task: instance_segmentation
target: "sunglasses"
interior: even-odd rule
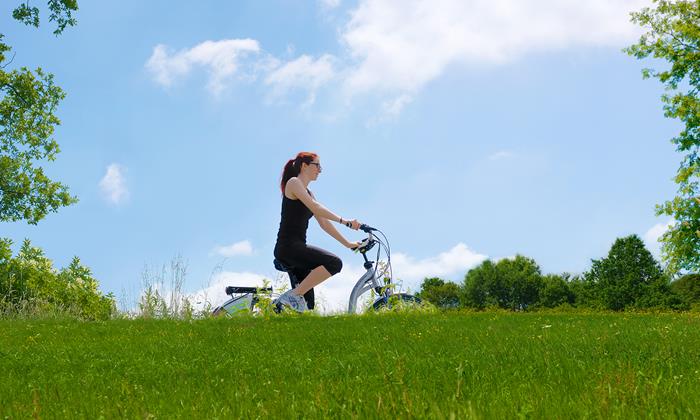
[[[322,166],[319,164],[321,163],[311,162],[308,164],[317,166],[318,170],[320,171],[322,170]]]

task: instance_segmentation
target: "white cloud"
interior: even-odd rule
[[[109,202],[116,205],[123,203],[127,199],[129,194],[124,176],[125,168],[117,163],[112,163],[107,168],[104,177],[100,180],[99,185],[103,197]]]
[[[209,73],[208,89],[215,94],[220,94],[233,76],[256,79],[261,75],[274,100],[300,91],[307,93],[303,106],[310,106],[322,92],[332,95],[339,91],[342,99],[336,103],[348,104],[355,97],[364,95],[378,99],[377,115],[370,124],[396,118],[426,84],[439,77],[450,67],[504,65],[527,55],[584,47],[608,47],[617,49],[634,41],[641,34],[641,28],[629,22],[629,13],[650,4],[649,0],[361,0],[349,14],[348,21],[338,29],[342,52],[338,57],[326,53],[314,58],[305,54],[286,62],[267,54],[262,54],[260,44],[254,39],[235,39],[205,42],[177,52],[169,52],[165,45],[157,45],[146,65],[156,82],[166,87],[190,73],[195,66],[204,67]],[[330,10],[338,7],[341,0],[319,0],[321,7]],[[243,62],[245,55],[254,55],[253,59]],[[241,67],[251,72],[247,76]]]
[[[658,239],[672,226],[675,224],[675,220],[671,219],[666,223],[659,223],[650,228],[643,236],[643,239],[646,245],[646,246],[656,259],[660,259],[661,253],[661,244]]]
[[[515,155],[510,151],[506,150],[502,150],[490,155],[488,159],[493,161],[507,159],[512,157]]]
[[[322,8],[327,10],[336,8],[340,5],[341,1],[342,0],[319,0],[320,5],[321,3]]]
[[[214,252],[219,255],[226,257],[243,256],[249,256],[253,255],[253,248],[251,242],[246,240],[229,245],[223,246],[218,246],[214,248]]]
[[[301,89],[310,92],[305,105],[311,105],[315,100],[316,92],[318,88],[332,80],[335,76],[335,72],[333,66],[334,57],[330,55],[326,54],[317,59],[304,55],[292,61],[290,61],[271,71],[265,80],[266,84],[272,87],[273,91],[273,96],[278,97],[285,95],[297,89]]]
[[[397,117],[401,112],[405,106],[411,103],[413,99],[410,95],[406,94],[402,94],[397,97],[383,103],[382,106],[382,113],[386,118],[390,118]]]
[[[379,90],[412,93],[440,75],[452,64],[476,63],[499,64],[509,62],[529,53],[560,50],[576,46],[621,46],[638,37],[638,29],[629,22],[629,12],[647,4],[648,0],[592,0],[586,1],[570,0],[361,0],[341,36],[351,55],[357,63],[345,83],[345,91],[352,95]]]
[[[261,52],[258,42],[252,39],[231,39],[216,41],[205,41],[189,49],[185,49],[171,54],[165,45],[157,45],[154,49],[153,53],[146,64],[146,68],[152,73],[156,82],[166,87],[171,86],[174,81],[189,74],[193,67],[198,66],[206,68],[209,73],[208,89],[214,94],[219,94],[225,87],[227,82],[238,70],[240,60],[248,54]]]
[[[464,243],[459,243],[448,251],[441,253],[437,256],[420,260],[416,260],[406,254],[398,253],[392,256],[392,264],[395,276],[405,281],[415,290],[419,286],[421,281],[426,277],[448,277],[457,274],[461,275],[465,274],[467,270],[477,265],[488,258],[486,255],[479,254],[471,250]]]

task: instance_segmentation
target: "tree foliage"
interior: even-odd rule
[[[646,30],[637,43],[627,48],[625,52],[639,59],[650,57],[668,62],[670,67],[661,71],[650,69],[643,69],[643,78],[654,77],[664,84],[667,92],[662,97],[666,117],[679,119],[684,125],[684,129],[671,141],[684,156],[675,178],[678,188],[677,196],[657,206],[657,213],[672,216],[676,223],[661,237],[663,256],[671,273],[681,270],[700,271],[700,99],[698,95],[700,91],[700,0],[653,0],[655,7],[647,7],[636,13],[632,13],[632,21]]]
[[[548,274],[542,277],[542,287],[539,294],[539,305],[545,307],[552,308],[563,305],[568,304],[570,305],[575,303],[575,294],[573,293],[569,284],[569,275],[565,273],[561,275],[555,274]]]
[[[537,303],[539,299],[539,293],[542,286],[542,278],[540,268],[534,260],[517,254],[514,259],[503,259],[494,264],[489,259],[465,274],[463,300],[468,307],[483,308],[489,306],[495,306],[506,309],[521,310]]]
[[[449,308],[457,308],[460,304],[460,297],[461,291],[459,286],[452,282],[446,282],[439,278],[427,278],[422,282],[420,291],[418,295],[420,298],[431,303],[440,308],[446,309]]]
[[[616,311],[635,308],[676,308],[682,303],[670,290],[669,279],[664,273],[658,263],[646,248],[642,240],[636,235],[631,235],[623,238],[618,238],[612,246],[607,256],[599,260],[593,260],[591,270],[584,274],[585,281],[593,287],[597,306],[607,309]]]
[[[116,311],[114,298],[111,294],[103,295],[98,288],[98,281],[93,277],[91,270],[83,265],[78,257],[74,257],[69,266],[60,270],[55,269],[51,260],[46,257],[41,249],[32,246],[29,240],[25,240],[16,256],[12,257],[11,240],[0,239],[0,315],[26,315],[65,314],[88,320],[109,319]]]
[[[671,289],[685,301],[689,304],[700,304],[700,274],[688,274],[683,276],[671,283]]]
[[[5,43],[4,35],[0,33],[0,222],[24,220],[31,224],[37,224],[47,213],[56,211],[61,207],[77,202],[77,198],[70,195],[66,186],[47,178],[40,163],[54,160],[60,148],[52,136],[60,121],[55,115],[59,102],[66,96],[61,88],[54,84],[53,75],[38,68],[33,72],[25,67],[9,71],[4,70],[14,61],[15,56],[9,57],[11,47]],[[72,14],[77,8],[77,0],[48,0],[49,20],[56,23],[54,34],[60,35],[66,27],[75,25],[76,21]],[[14,10],[13,17],[24,24],[39,27],[39,8],[30,6],[24,2]]]
[[[593,261],[590,270],[581,275],[572,276],[568,273],[542,275],[539,266],[533,259],[518,255],[514,258],[502,259],[495,263],[489,259],[467,272],[463,285],[460,303],[464,306],[479,309],[494,307],[512,310],[525,310],[541,308],[555,308],[561,306],[570,306],[609,310],[662,309],[682,310],[688,309],[693,300],[687,297],[694,293],[700,294],[700,280],[694,284],[690,279],[679,282],[672,289],[668,276],[646,248],[642,240],[635,234],[615,241],[606,257]],[[437,289],[445,283],[441,280],[433,278],[424,280],[422,290]],[[682,287],[685,293],[673,291]]]
[[[75,26],[77,22],[72,13],[78,10],[77,0],[48,0],[48,7],[50,12],[49,21],[56,22],[56,28],[53,33],[56,35],[60,35],[67,26]],[[40,21],[40,10],[36,7],[30,7],[28,2],[19,5],[13,12],[13,18],[27,25],[39,27]]]

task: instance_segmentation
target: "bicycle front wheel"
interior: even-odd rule
[[[418,307],[422,303],[421,299],[413,295],[404,293],[398,293],[390,295],[389,297],[384,296],[378,299],[372,304],[372,310],[374,311],[393,310],[391,309]]]

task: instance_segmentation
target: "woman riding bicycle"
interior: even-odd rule
[[[361,224],[356,220],[348,220],[337,215],[318,202],[313,194],[308,188],[309,183],[317,179],[322,170],[318,154],[302,151],[295,158],[288,161],[284,168],[281,181],[282,199],[281,220],[274,252],[275,258],[291,269],[290,279],[296,278],[300,283],[292,284],[292,288],[280,296],[275,302],[292,308],[300,312],[315,307],[313,287],[341,271],[342,261],[334,254],[306,243],[306,235],[309,219],[314,216],[322,229],[347,248],[355,248],[360,244],[348,241],[334,226],[332,222],[343,224],[357,231]]]

